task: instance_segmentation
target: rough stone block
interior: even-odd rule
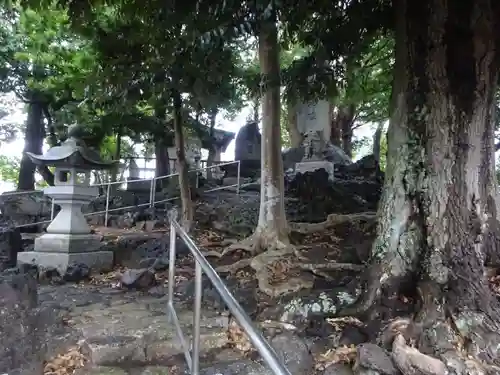
[[[68,253],[46,252],[31,251],[27,252],[22,252],[18,254],[18,264],[34,264],[41,268],[56,268],[60,274],[64,275],[69,266],[75,264],[83,264],[88,267],[94,272],[105,271],[110,271],[113,266],[113,251],[99,251],[79,253]]]
[[[0,271],[1,271],[7,268],[15,267],[17,259],[17,255],[21,248],[21,244],[22,240],[21,235],[19,228],[11,227],[4,227],[0,229]]]
[[[144,363],[146,360],[146,356],[143,343],[140,338],[132,336],[125,336],[112,335],[108,336],[103,336],[87,338],[84,345],[83,350],[90,358],[92,363],[95,365],[106,366],[113,366],[125,363]]]

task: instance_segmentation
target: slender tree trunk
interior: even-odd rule
[[[182,222],[183,228],[188,232],[191,228],[194,217],[194,209],[192,201],[189,183],[188,166],[186,161],[184,139],[182,123],[183,123],[182,112],[182,99],[180,93],[174,89],[173,95],[174,111],[174,128],[176,149],[177,161],[177,170],[179,174],[179,184],[182,207]]]
[[[115,154],[113,158],[116,160],[120,161],[121,157],[122,135],[122,127],[120,127],[116,135],[116,149]],[[119,170],[120,167],[117,165],[112,168],[110,172],[111,172],[111,180],[112,182],[116,182],[118,178]],[[113,184],[115,185],[111,185],[110,189],[115,193],[118,189],[118,184]]]
[[[165,176],[171,173],[169,156],[167,144],[169,144],[171,137],[167,134],[167,130],[164,126],[156,132],[154,146],[156,162],[155,165],[155,177]],[[155,104],[154,111],[155,116],[160,123],[166,123],[167,104],[164,100],[160,100]],[[162,189],[167,187],[170,179],[164,178],[156,181],[155,190],[159,187]]]
[[[498,76],[498,47],[495,43],[497,25],[500,20],[500,7],[496,0],[464,0],[459,3],[436,0],[402,0],[397,3],[396,61],[393,98],[395,102],[388,134],[388,156],[384,192],[379,211],[378,236],[373,247],[372,277],[366,299],[362,298],[359,311],[368,310],[380,295],[393,299],[402,292],[403,281],[411,281],[419,293],[421,302],[416,321],[424,329],[419,341],[420,347],[445,357],[443,349],[450,350],[452,342],[463,342],[470,355],[479,356],[483,364],[500,364],[500,312],[498,299],[492,296],[485,273],[485,259],[497,239],[493,180],[493,108]]]
[[[341,133],[342,133],[340,125],[338,119],[339,121],[339,116],[335,114],[335,105],[332,103],[330,103],[330,142],[334,145],[340,147],[341,147],[342,143],[341,142]]]
[[[287,106],[287,129],[289,134],[291,146],[293,148],[298,148],[301,144],[303,139],[302,135],[298,129],[297,116],[297,112],[295,103],[289,102]]]
[[[373,147],[372,151],[374,158],[378,161],[376,162],[380,162],[380,155],[381,143],[383,128],[383,123],[379,122],[373,137]]]
[[[258,124],[260,121],[260,109],[261,103],[260,97],[256,96],[253,100],[253,121]]]
[[[288,227],[285,213],[284,198],[284,187],[283,164],[281,152],[280,102],[279,63],[279,46],[277,40],[277,32],[276,21],[273,19],[262,22],[259,38],[259,59],[262,78],[262,133],[261,198],[259,220],[256,232],[258,233],[265,246],[269,243],[284,242],[288,241]]]
[[[352,159],[352,152],[353,126],[355,114],[355,106],[352,104],[344,106],[339,107],[339,117],[340,127],[342,134],[342,147],[345,153]]]
[[[207,167],[209,167],[213,165],[216,152],[215,145],[213,144],[215,141],[214,136],[214,132],[218,110],[213,110],[210,114],[210,125],[209,134],[211,141],[210,147],[207,160]],[[212,180],[212,175],[213,169],[207,168],[206,170],[207,178],[208,180]]]
[[[25,134],[25,142],[22,159],[20,164],[20,168],[18,182],[18,190],[35,190],[35,176],[36,166],[24,152],[31,152],[35,154],[42,154],[43,148],[43,142],[45,134],[43,119],[43,104],[37,100],[36,95],[32,95],[31,101],[28,105],[28,111]]]
[[[156,138],[154,143],[156,163],[155,170],[155,176],[157,177],[164,176],[170,174],[170,165],[169,158],[168,149],[165,144],[165,140],[160,138]]]

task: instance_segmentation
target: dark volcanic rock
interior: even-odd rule
[[[336,176],[333,182],[329,180],[328,173],[323,169],[312,172],[307,172],[303,174],[298,174],[285,181],[286,195],[299,199],[295,206],[296,212],[291,214],[300,220],[297,221],[316,222],[324,221],[329,213],[352,213],[376,210],[381,193],[381,184],[372,180],[342,180]]]
[[[22,242],[20,230],[12,226],[5,227],[0,227],[0,271],[9,268],[15,267],[17,262],[17,255],[19,251],[21,251]]]
[[[42,374],[43,370],[43,361],[57,350],[54,339],[65,333],[61,312],[51,307],[39,308],[37,286],[35,277],[30,273],[22,273],[18,268],[18,271],[0,275],[0,373],[27,375]]]
[[[153,272],[147,269],[130,269],[132,270],[127,270],[122,274],[121,281],[122,286],[129,289],[145,290],[149,289],[154,286],[155,286],[156,282],[155,276]]]

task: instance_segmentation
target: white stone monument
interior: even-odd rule
[[[83,141],[79,138],[80,128],[72,125],[68,130],[68,139],[58,146],[51,148],[43,155],[35,155],[31,153],[26,153],[35,164],[55,167],[55,186],[44,188],[44,194],[54,199],[61,209],[47,228],[47,232],[35,240],[34,251],[22,252],[18,253],[18,263],[24,263],[35,264],[42,267],[55,267],[63,275],[70,264],[85,264],[95,271],[101,271],[110,270],[113,265],[113,252],[101,250],[103,244],[100,235],[92,234],[85,218],[82,213],[82,207],[98,196],[98,187],[90,186],[90,171],[98,169],[109,169],[114,163],[104,162],[97,153],[87,149]]]
[[[295,169],[296,173],[300,173],[311,172],[320,169],[325,169],[332,181],[334,177],[334,163],[326,160],[323,156],[326,146],[329,141],[330,126],[329,119],[329,101],[321,100],[316,102],[305,103],[297,107],[297,128],[302,133],[303,137],[304,156],[301,162],[295,164]]]

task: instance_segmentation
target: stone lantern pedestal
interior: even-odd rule
[[[94,271],[104,271],[111,270],[113,266],[113,252],[102,250],[102,237],[92,233],[82,212],[82,207],[98,196],[98,188],[90,185],[90,170],[97,166],[103,166],[96,158],[90,159],[88,151],[84,150],[81,142],[77,143],[74,138],[69,138],[63,145],[50,149],[46,155],[36,155],[28,154],[33,161],[46,165],[55,165],[55,186],[45,188],[43,193],[52,198],[61,209],[46,229],[46,233],[35,239],[34,251],[18,253],[18,263],[25,263],[34,264],[38,266],[56,268],[61,274],[65,273],[68,266],[76,264],[85,264]]]

